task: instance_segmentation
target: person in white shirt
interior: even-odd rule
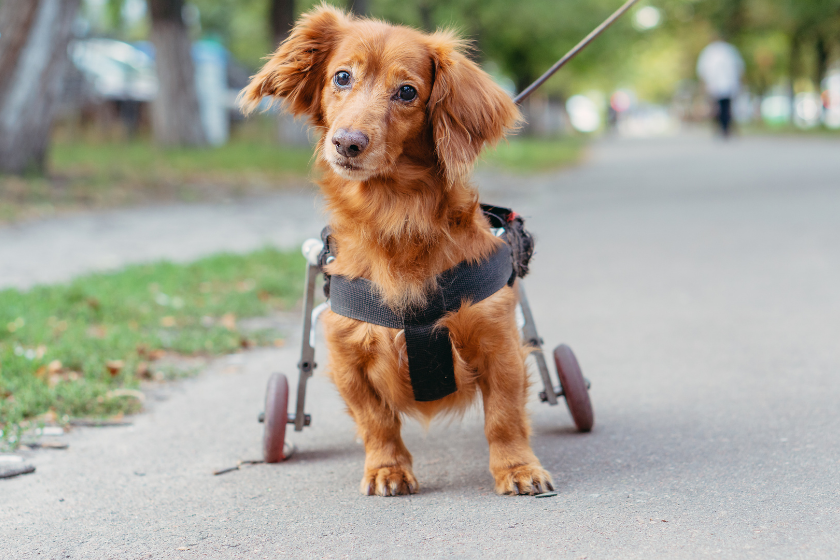
[[[722,132],[725,137],[729,136],[731,130],[732,112],[732,102],[739,92],[741,85],[741,80],[744,70],[744,62],[737,49],[732,45],[721,40],[716,40],[703,49],[698,59],[697,66],[697,73],[705,85],[707,93],[717,102],[717,120]]]

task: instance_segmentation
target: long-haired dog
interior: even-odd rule
[[[369,19],[357,18],[323,5],[302,16],[291,33],[241,94],[241,105],[247,114],[266,96],[282,99],[293,115],[306,115],[321,134],[316,157],[322,172],[320,184],[327,202],[337,258],[326,267],[328,274],[369,280],[387,305],[396,310],[423,304],[441,273],[464,261],[478,262],[492,254],[502,241],[495,237],[479,207],[476,190],[467,177],[485,144],[495,144],[521,117],[510,97],[464,54],[464,44],[447,31],[430,34]],[[551,475],[542,468],[529,443],[530,427],[526,409],[528,383],[524,351],[515,320],[516,295],[512,287],[506,287],[478,303],[468,301],[438,322],[450,332],[457,391],[439,400],[419,403],[414,397],[407,367],[405,332],[326,312],[324,322],[330,354],[330,374],[357,425],[367,451],[361,493],[382,496],[416,493],[420,487],[412,471],[412,457],[401,439],[401,419],[404,414],[427,421],[440,413],[465,411],[481,394],[495,490],[501,494],[534,494],[552,489]]]

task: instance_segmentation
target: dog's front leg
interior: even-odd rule
[[[333,371],[333,378],[357,425],[364,442],[366,454],[365,469],[360,488],[361,493],[367,495],[392,496],[416,493],[420,488],[412,470],[412,457],[401,439],[401,423],[398,414],[391,409],[375,391],[362,371],[353,368],[342,371]]]
[[[553,490],[552,479],[533,452],[529,443],[530,429],[526,408],[527,373],[519,350],[518,339],[509,340],[508,350],[488,361],[484,374],[479,379],[485,414],[485,433],[489,444],[490,458],[490,470],[495,479],[495,491],[500,494],[535,494]]]

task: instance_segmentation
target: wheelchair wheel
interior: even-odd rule
[[[266,394],[264,418],[264,462],[269,463],[276,463],[285,460],[288,454],[284,449],[286,427],[288,420],[288,405],[289,389],[287,377],[281,373],[275,373],[269,378]]]
[[[592,429],[594,422],[594,415],[589,397],[587,385],[575,355],[567,345],[561,344],[555,348],[553,353],[558,375],[570,413],[578,430],[582,432],[588,432]]]

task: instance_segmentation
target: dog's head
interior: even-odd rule
[[[509,96],[479,67],[463,54],[463,44],[450,33],[440,32],[430,35],[408,28],[389,25],[379,21],[355,18],[328,6],[321,6],[303,16],[290,34],[241,94],[240,103],[246,113],[252,111],[265,95],[284,99],[290,112],[296,115],[307,115],[313,124],[324,132],[318,155],[334,172],[345,179],[363,181],[374,177],[394,175],[399,165],[412,165],[426,169],[433,165],[449,184],[467,174],[486,143],[493,144],[517,123],[519,112]]]

